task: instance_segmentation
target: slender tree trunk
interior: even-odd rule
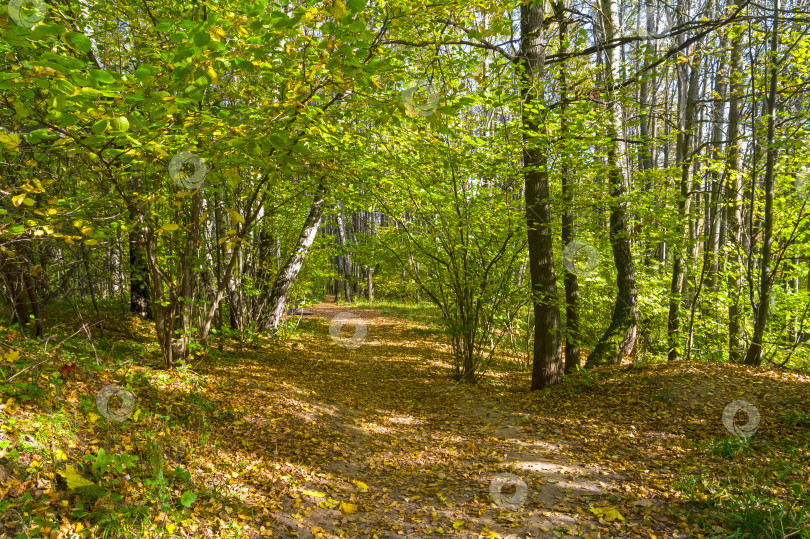
[[[544,99],[545,44],[543,31],[544,11],[542,0],[529,0],[521,5],[521,65],[520,82],[523,107],[521,111],[523,130],[523,169],[528,237],[529,263],[535,319],[535,340],[531,389],[536,390],[555,385],[560,382],[563,368],[559,309],[557,305],[557,289],[554,262],[547,164],[548,159],[542,135],[545,129],[543,119],[538,110]]]
[[[778,60],[777,56],[778,48],[779,0],[774,0],[774,14],[771,40],[770,63],[770,84],[767,100],[768,125],[766,159],[766,168],[763,186],[765,199],[764,222],[762,230],[762,243],[760,263],[760,281],[759,300],[755,307],[755,322],[751,341],[744,360],[746,365],[759,366],[762,362],[762,349],[764,329],[767,322],[772,283],[771,264],[775,165],[777,154],[777,149],[774,143],[775,139],[776,107],[778,67]]]
[[[668,326],[669,344],[668,361],[680,360],[682,352],[680,342],[681,335],[680,314],[687,265],[686,254],[688,246],[683,244],[688,243],[691,233],[689,221],[691,199],[689,194],[692,165],[692,141],[694,133],[695,111],[699,78],[699,65],[696,61],[695,65],[680,64],[679,73],[679,101],[678,114],[681,121],[681,130],[677,139],[676,158],[680,166],[680,190],[678,202],[678,218],[683,221],[681,245],[675,245],[669,303]]]
[[[345,293],[345,300],[350,303],[353,301],[352,290],[352,284],[351,271],[352,264],[347,249],[347,233],[342,204],[338,201],[336,203],[338,211],[336,213],[338,240],[341,260],[340,264],[342,271],[343,292]]]
[[[276,331],[283,315],[290,287],[297,277],[302,267],[309,249],[315,239],[324,212],[329,183],[324,179],[317,188],[314,199],[298,240],[296,247],[277,276],[272,289],[269,302],[269,318],[267,326]]]
[[[617,292],[611,322],[587,360],[587,366],[609,363],[615,364],[631,354],[635,346],[637,327],[637,289],[629,233],[626,196],[629,189],[620,160],[626,156],[622,119],[623,115],[620,97],[614,87],[619,74],[619,48],[614,42],[619,24],[617,3],[613,0],[602,0],[601,4],[604,27],[604,43],[608,48],[605,55],[605,82],[610,103],[608,126],[607,156],[608,176],[611,187],[610,239],[614,262],[617,272]]]
[[[728,138],[726,164],[728,180],[726,198],[729,202],[727,210],[727,238],[731,244],[731,268],[728,272],[727,284],[730,301],[728,309],[729,324],[729,362],[739,363],[742,359],[742,310],[740,296],[743,285],[743,259],[741,254],[742,198],[742,186],[739,172],[741,168],[741,155],[739,142],[740,128],[740,102],[743,89],[741,64],[742,52],[742,32],[735,31],[732,42],[729,71],[730,76],[729,89],[730,98],[727,137]],[[736,0],[737,7],[746,0]]]
[[[580,343],[581,339],[580,320],[580,305],[578,281],[577,274],[565,270],[564,278],[566,313],[565,352],[565,373],[574,372],[580,365]],[[564,247],[574,240],[574,205],[575,175],[567,149],[564,154],[561,158],[562,162],[560,173],[561,177],[563,200],[565,207],[562,217],[561,239]],[[565,103],[567,98],[567,83],[565,67],[560,70],[560,101],[563,105],[560,114],[560,138],[564,146],[568,139],[569,133]],[[566,10],[567,2],[554,3],[555,14],[559,22],[559,35],[560,41],[559,54],[564,56],[567,52],[568,30],[568,22]]]
[[[152,311],[150,302],[148,277],[149,273],[146,257],[146,232],[142,224],[142,212],[133,202],[128,209],[131,228],[128,234],[129,252],[130,288],[130,312],[144,319],[152,319]],[[141,179],[134,176],[130,182],[130,188],[132,192],[141,192]]]

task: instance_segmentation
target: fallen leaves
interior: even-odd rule
[[[84,487],[95,486],[95,483],[86,479],[76,470],[74,466],[67,464],[65,471],[57,471],[57,473],[65,479],[69,488],[73,490]]]

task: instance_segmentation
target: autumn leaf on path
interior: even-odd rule
[[[604,518],[605,521],[610,522],[618,519],[619,520],[624,521],[624,518],[615,507],[595,507],[591,506],[590,511],[596,515]]]
[[[57,473],[65,479],[70,489],[74,490],[82,487],[95,486],[95,483],[85,479],[72,465],[66,465],[66,469],[64,472],[58,471]]]

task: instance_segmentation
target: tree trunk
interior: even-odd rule
[[[565,372],[570,373],[576,371],[580,365],[580,343],[581,339],[580,320],[580,309],[578,279],[576,274],[569,271],[564,271],[564,278],[566,313],[565,350]],[[560,172],[561,177],[563,201],[565,208],[562,217],[561,239],[564,247],[574,240],[574,193],[575,187],[574,172],[568,150],[562,150],[566,152],[561,156],[562,163]],[[568,139],[569,133],[565,104],[567,97],[567,83],[565,67],[560,70],[560,101],[563,105],[560,114],[560,139],[564,145]],[[567,2],[554,4],[556,17],[558,18],[560,43],[559,53],[562,57],[567,53],[568,29],[568,23],[566,10]]]
[[[146,232],[142,225],[142,217],[141,212],[134,202],[128,209],[131,228],[128,234],[130,283],[130,312],[144,319],[152,319],[152,312],[149,295],[148,270],[145,250]],[[135,176],[130,182],[130,188],[132,192],[141,192],[141,179]]]
[[[523,128],[523,168],[528,236],[529,262],[535,320],[535,340],[531,389],[536,390],[555,385],[560,382],[563,368],[559,313],[553,251],[547,163],[548,159],[542,134],[545,129],[542,116],[538,118],[538,106],[543,104],[545,49],[543,27],[544,17],[542,0],[529,0],[521,5],[521,68],[520,79],[522,103],[521,117]]]
[[[730,98],[728,122],[726,169],[727,167],[727,193],[726,198],[729,202],[727,213],[727,237],[731,244],[731,261],[732,267],[728,273],[727,283],[730,302],[728,309],[729,325],[729,361],[736,363],[742,361],[742,311],[740,297],[743,285],[743,261],[741,252],[742,200],[742,187],[739,172],[741,168],[741,157],[739,141],[740,129],[740,102],[743,89],[741,80],[742,32],[735,31],[732,42],[729,71],[730,76],[729,89]],[[737,0],[735,5],[739,6],[745,0]]]
[[[620,161],[626,154],[622,121],[622,106],[614,86],[619,73],[619,48],[614,42],[619,25],[617,3],[613,0],[602,0],[602,15],[604,26],[604,42],[608,48],[605,55],[605,82],[610,103],[608,123],[608,142],[607,155],[608,177],[611,187],[610,239],[614,262],[617,272],[617,295],[610,324],[587,359],[586,366],[592,366],[608,363],[617,364],[622,358],[631,354],[635,346],[637,327],[637,289],[629,235],[626,196],[628,187]]]
[[[771,39],[770,64],[770,84],[767,100],[768,128],[767,136],[766,169],[763,184],[765,200],[764,221],[762,232],[762,244],[760,264],[760,282],[759,299],[755,309],[755,322],[751,341],[744,361],[745,365],[759,366],[762,362],[762,349],[764,329],[767,322],[772,283],[771,260],[773,220],[774,185],[774,171],[777,154],[777,149],[774,144],[778,66],[777,50],[778,44],[779,0],[774,0],[774,15]]]
[[[297,277],[302,267],[309,249],[315,239],[325,207],[326,197],[328,190],[328,182],[324,179],[317,187],[313,202],[295,248],[278,274],[273,286],[269,302],[269,318],[267,326],[276,331],[283,315],[290,287]]]
[[[680,347],[680,313],[687,263],[685,254],[688,246],[683,244],[689,241],[690,227],[688,220],[691,199],[689,194],[692,165],[692,142],[695,119],[695,107],[698,89],[699,65],[689,65],[682,63],[679,67],[679,101],[678,114],[681,119],[681,131],[677,137],[676,158],[680,166],[680,190],[678,202],[678,217],[683,221],[681,245],[674,244],[674,258],[670,291],[668,321],[668,334],[669,338],[668,361],[680,360],[682,351]]]
[[[339,265],[342,269],[342,276],[343,290],[347,302],[351,303],[353,301],[351,271],[352,264],[346,248],[347,240],[347,234],[346,225],[343,213],[343,207],[341,202],[336,203],[338,210],[336,213],[337,224],[338,242],[340,250],[340,263]]]

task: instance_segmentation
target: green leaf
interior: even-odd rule
[[[207,45],[211,40],[210,36],[207,31],[201,30],[194,34],[193,38],[194,44],[198,47],[203,47]]]
[[[105,71],[97,69],[91,69],[90,73],[93,78],[99,82],[107,84],[115,83],[115,78],[109,73]]]
[[[68,32],[65,36],[68,42],[79,52],[84,54],[88,53],[91,49],[91,43],[88,37],[82,33],[76,32]]]
[[[106,119],[102,119],[92,126],[92,130],[96,135],[100,135],[104,133],[109,127],[109,123]]]
[[[353,13],[354,13],[364,10],[366,5],[366,0],[347,0],[346,7]]]
[[[129,121],[125,116],[121,116],[112,120],[112,124],[115,130],[125,132],[129,129],[130,125]]]
[[[196,494],[190,491],[185,491],[182,495],[180,501],[182,505],[186,507],[190,507],[194,502],[198,496]]]
[[[150,76],[151,76],[151,70],[145,65],[141,65],[136,69],[134,73],[135,77],[140,80],[144,80]]]

